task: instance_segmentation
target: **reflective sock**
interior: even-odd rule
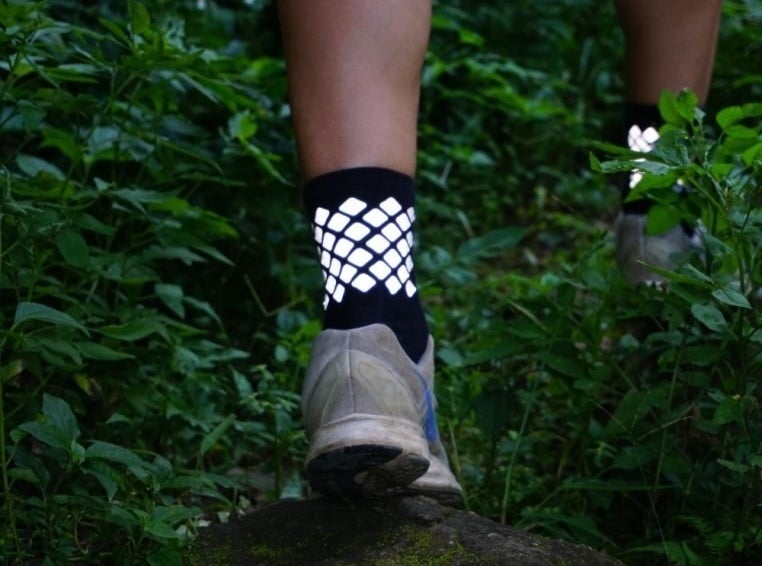
[[[310,180],[303,189],[303,197],[312,225],[324,279],[324,328],[349,329],[376,323],[386,324],[395,333],[402,347],[413,361],[418,361],[426,349],[429,332],[417,290],[413,266],[414,180],[409,176],[383,168],[364,167],[334,171]]]
[[[654,147],[660,136],[658,130],[663,122],[657,105],[627,103],[625,110],[625,122],[627,126],[627,145],[629,149],[644,153],[650,152]],[[622,203],[622,212],[626,214],[638,214],[643,215],[647,214],[654,202],[647,198]],[[630,190],[636,186],[642,177],[642,172],[635,170],[629,174],[629,182],[623,190],[622,201],[626,198]],[[692,238],[695,231],[693,227],[684,221],[680,223],[685,234]],[[681,194],[685,188],[679,180],[674,189]]]
[[[625,128],[626,142],[629,149],[640,152],[647,152],[652,150],[659,137],[658,129],[663,122],[657,106],[648,104],[626,103],[625,108]],[[622,211],[626,214],[646,214],[653,203],[648,199],[640,199],[629,202],[624,202],[630,190],[635,187],[642,177],[642,173],[636,170],[630,173],[628,183],[622,188]]]

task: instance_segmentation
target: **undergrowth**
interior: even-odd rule
[[[440,425],[469,508],[494,519],[605,550],[632,564],[752,564],[762,549],[762,449],[760,287],[762,124],[759,27],[762,10],[755,0],[727,1],[710,107],[699,109],[691,93],[662,97],[663,128],[659,147],[646,157],[597,140],[618,140],[622,47],[612,12],[592,2],[437,3],[431,49],[426,60],[420,124],[418,279],[438,346]],[[311,341],[320,329],[320,276],[300,198],[275,10],[271,3],[227,1],[89,2],[12,0],[0,4],[0,491],[0,561],[11,564],[97,563],[179,565],[182,548],[200,528],[264,501],[305,493],[301,470],[306,443],[301,427],[298,395]],[[637,190],[657,201],[648,219],[651,231],[700,220],[705,252],[672,274],[666,287],[628,287],[614,265],[609,228],[616,212],[620,177],[635,167],[646,174]],[[672,188],[677,179],[690,189],[680,197]]]

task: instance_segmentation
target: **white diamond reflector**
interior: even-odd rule
[[[330,213],[328,210],[321,207],[316,210],[314,217],[314,224],[318,226],[323,226],[325,223]]]
[[[634,151],[645,152],[651,151],[660,137],[658,131],[652,127],[648,127],[642,131],[638,125],[632,125],[628,132],[628,148]]]
[[[352,281],[352,286],[359,290],[363,292],[367,292],[376,285],[376,280],[365,273],[361,273]]]
[[[398,213],[402,208],[401,206],[394,198],[390,197],[382,202],[379,206],[385,212],[390,215],[394,215]]]
[[[645,153],[652,151],[660,136],[657,129],[649,126],[644,131],[637,125],[632,125],[628,132],[628,146],[630,150]],[[633,188],[639,183],[644,174],[638,169],[631,170],[629,181],[629,187]],[[642,157],[636,161],[643,161]]]
[[[371,249],[377,253],[382,253],[388,248],[390,244],[388,240],[382,236],[377,234],[370,238],[367,242],[367,246]]]
[[[384,224],[388,220],[388,216],[378,209],[374,208],[367,213],[363,216],[363,220],[369,224],[374,227],[378,227]]]
[[[391,274],[391,270],[389,266],[384,262],[378,261],[371,266],[369,270],[372,275],[378,280],[385,280]]]
[[[335,232],[340,232],[346,225],[349,221],[349,217],[339,213],[335,213],[337,214],[332,215],[327,225],[327,228]]]
[[[354,216],[366,208],[368,208],[366,204],[358,199],[352,197],[343,202],[341,206],[340,204],[339,210],[350,216]]]
[[[412,254],[413,236],[412,232],[415,216],[412,206],[406,209],[393,197],[387,198],[376,206],[354,197],[342,201],[334,211],[319,206],[313,216],[313,230],[325,282],[324,308],[333,303],[342,303],[348,287],[365,294],[379,286],[393,296],[403,290],[408,297],[413,297],[417,291],[411,275],[413,266]]]
[[[370,232],[370,228],[358,222],[355,222],[348,227],[345,231],[345,236],[355,241],[358,241],[366,237]]]

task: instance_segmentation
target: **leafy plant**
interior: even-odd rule
[[[662,99],[665,125],[658,149],[645,156],[593,140],[617,138],[622,83],[618,70],[623,48],[612,10],[590,0],[498,3],[436,2],[431,48],[424,69],[420,125],[418,278],[437,342],[441,428],[471,509],[490,517],[606,550],[633,564],[741,564],[756,559],[760,545],[760,374],[762,334],[758,312],[760,224],[759,6],[750,0],[726,0],[711,106],[700,111],[689,93]],[[302,214],[274,3],[229,1],[91,2],[9,0],[0,4],[0,476],[2,495],[0,555],[8,563],[88,562],[174,564],[195,530],[264,500],[306,492],[300,473],[306,443],[300,424],[298,392],[311,341],[320,329],[320,277],[307,224]],[[637,189],[657,202],[648,221],[652,230],[701,220],[706,253],[671,273],[666,289],[627,286],[614,267],[607,228],[617,209],[616,183],[599,172],[624,173],[636,167],[647,174]],[[688,188],[681,197],[671,188],[678,179]]]

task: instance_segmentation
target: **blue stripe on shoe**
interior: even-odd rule
[[[438,431],[434,406],[434,397],[426,381],[422,375],[418,373],[419,380],[420,380],[424,390],[425,410],[423,425],[425,435],[428,442],[432,443],[438,441]]]

